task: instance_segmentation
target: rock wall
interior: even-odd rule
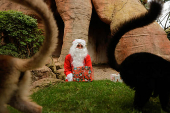
[[[170,49],[170,43],[164,30],[158,25],[159,24],[155,22],[147,26],[133,30],[125,34],[118,44],[116,48],[116,57],[119,63],[121,63],[125,58],[131,54],[138,52],[150,52],[158,55],[161,56],[166,59],[169,59]],[[96,11],[100,19],[104,22],[110,25],[110,29],[111,33],[115,31],[112,30],[117,27],[120,23],[129,19],[135,16],[137,16],[147,11],[143,5],[141,4],[139,0],[92,0],[93,3]],[[106,55],[102,57],[106,57],[102,59],[106,59],[105,61],[107,61],[107,60]],[[106,47],[102,47],[100,48],[104,48]],[[96,55],[99,56],[100,58],[100,55]]]
[[[116,50],[116,57],[119,63],[121,63],[125,58],[131,54],[138,52],[148,52],[159,55],[168,60],[169,59],[170,49],[170,43],[167,37],[167,36],[162,28],[160,28],[159,24],[156,22],[154,22],[154,23],[148,26],[146,26],[142,28],[138,28],[129,32],[125,34],[118,44]]]
[[[110,37],[111,39],[111,35],[110,26],[102,21],[100,19],[97,14],[95,10],[93,9],[92,15],[89,28],[88,45],[88,51],[94,64],[100,64],[105,63],[107,62],[106,53],[107,46],[109,39]]]
[[[62,47],[60,58],[61,61],[64,61],[65,57],[68,53],[74,39],[80,38],[86,40],[84,41],[88,42],[88,35],[89,25],[91,17],[92,8],[91,1],[89,0],[63,0],[55,0],[56,2],[57,9],[64,22],[65,27],[64,28],[63,44]]]
[[[48,5],[51,10],[52,10],[57,21],[56,25],[57,24],[59,28],[59,43],[56,50],[53,54],[54,57],[58,57],[61,62],[63,62],[66,54],[68,54],[70,48],[74,39],[78,38],[85,39],[87,42],[88,50],[91,57],[93,63],[98,64],[103,63],[107,63],[106,50],[108,42],[111,37],[111,33],[115,31],[112,30],[119,25],[119,23],[128,19],[134,16],[140,15],[141,13],[146,12],[146,10],[139,0],[44,0]],[[165,58],[169,59],[170,49],[170,45],[169,41],[166,37],[166,34],[160,26],[155,22],[148,26],[141,28],[136,29],[126,33],[120,41],[116,49],[116,57],[119,63],[120,63],[129,55],[133,53],[142,51],[149,52],[159,55]],[[21,11],[38,19],[39,26],[41,29],[43,25],[41,20],[36,13],[26,8],[16,4],[12,3],[7,0],[0,0],[0,10],[7,10],[11,9],[14,10]]]

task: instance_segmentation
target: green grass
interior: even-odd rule
[[[51,85],[50,87],[44,88],[38,91],[32,95],[32,99],[40,105],[43,106],[43,113],[136,113],[136,112],[133,108],[133,103],[134,91],[132,90],[124,84],[122,83],[115,83],[111,81],[107,80],[102,80],[104,81],[96,81],[85,83],[79,82],[81,83],[74,82],[60,83],[53,86]],[[161,113],[161,110],[158,98],[153,99],[152,97],[149,102],[146,105],[144,109],[144,113]],[[14,108],[9,107],[10,113],[19,113],[18,111],[13,109]]]

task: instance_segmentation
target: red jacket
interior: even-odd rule
[[[71,73],[72,73],[72,69],[73,67],[72,62],[72,58],[70,54],[69,54],[65,57],[64,68],[64,72],[66,76]],[[92,66],[90,55],[87,54],[87,55],[84,60],[84,66]]]

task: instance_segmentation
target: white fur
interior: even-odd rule
[[[85,45],[86,45],[84,40],[80,39],[75,39],[77,40],[73,41],[73,44],[70,49],[69,54],[71,54],[72,60],[73,60],[72,64],[75,68],[76,67],[84,66],[84,62],[83,64],[85,57],[86,57],[88,53],[87,49]],[[82,44],[83,46],[83,48],[82,49],[76,48],[78,44]]]
[[[85,48],[86,43],[85,40],[81,39],[75,39],[72,43],[72,44],[77,46],[80,42]]]
[[[71,73],[67,75],[66,79],[69,81],[73,81],[73,74]]]

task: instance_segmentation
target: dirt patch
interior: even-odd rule
[[[94,73],[94,80],[106,80],[106,79],[110,80],[110,76],[111,74],[115,74],[119,73],[115,70],[114,70],[107,65],[95,65],[94,67],[93,65]]]

